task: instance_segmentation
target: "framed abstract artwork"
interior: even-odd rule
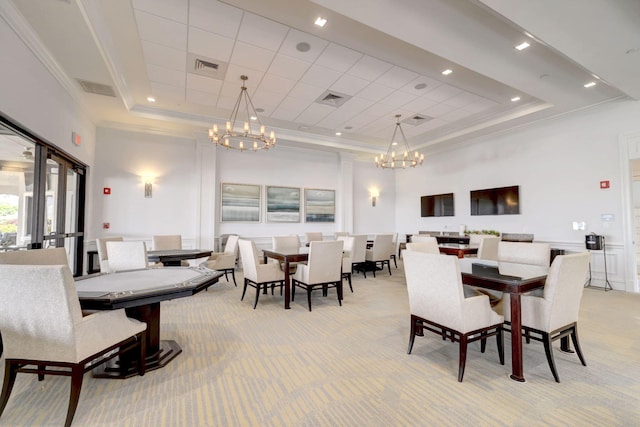
[[[301,191],[300,188],[288,187],[266,186],[266,218],[267,222],[300,222],[300,210],[301,206],[300,195]]]
[[[260,222],[261,202],[261,185],[221,183],[221,221],[228,222]]]
[[[305,222],[335,222],[335,190],[309,189],[305,189]]]

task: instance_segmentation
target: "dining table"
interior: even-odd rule
[[[468,255],[473,255],[478,253],[479,245],[475,245],[452,243],[443,243],[438,245],[440,253],[457,256],[459,258],[463,258]]]
[[[549,267],[544,267],[532,265],[501,262],[474,258],[461,258],[459,262],[463,284],[508,293],[510,300],[511,330],[512,370],[510,377],[513,381],[525,382],[522,348],[521,301],[521,295],[530,291],[544,287]]]
[[[284,309],[290,309],[291,282],[290,277],[290,264],[293,262],[303,262],[308,261],[309,253],[309,247],[301,247],[296,251],[280,252],[272,250],[262,249],[265,264],[268,258],[274,259],[283,262],[282,268],[284,273]]]

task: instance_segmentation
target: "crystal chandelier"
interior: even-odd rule
[[[376,166],[383,168],[397,169],[417,166],[422,164],[424,160],[424,155],[417,152],[411,149],[407,141],[404,133],[401,127],[400,120],[401,115],[396,115],[396,125],[387,152],[375,157]],[[405,152],[399,151],[396,147],[398,143],[396,140],[396,135],[399,130],[404,146],[402,149]],[[400,152],[396,155],[397,150]]]
[[[220,132],[216,123],[209,131],[209,138],[217,145],[226,148],[240,150],[240,151],[249,150],[255,151],[260,150],[266,150],[276,145],[275,131],[271,131],[268,138],[265,134],[265,128],[259,120],[256,111],[250,98],[245,84],[248,78],[245,74],[241,76],[242,84],[241,91],[233,109],[230,118],[226,123],[225,129]],[[239,120],[242,121],[244,115],[246,119],[242,128],[240,128],[240,121],[236,129],[236,123],[238,120],[238,114],[242,108],[241,116]],[[259,129],[259,133],[254,133],[252,128],[251,121],[256,121]]]

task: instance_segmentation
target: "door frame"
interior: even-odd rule
[[[640,293],[640,284],[638,278],[638,274],[635,248],[640,242],[635,242],[635,230],[633,200],[633,180],[631,171],[630,162],[634,160],[640,160],[640,131],[635,131],[622,134],[619,137],[619,149],[621,180],[621,192],[623,220],[624,264],[625,278],[624,283],[626,291]]]

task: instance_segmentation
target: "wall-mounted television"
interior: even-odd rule
[[[509,187],[504,187],[470,191],[470,198],[471,215],[511,215],[520,213],[519,194],[519,186],[511,186]]]
[[[445,194],[421,196],[421,217],[431,217],[450,216],[454,216],[454,193],[449,193]]]

